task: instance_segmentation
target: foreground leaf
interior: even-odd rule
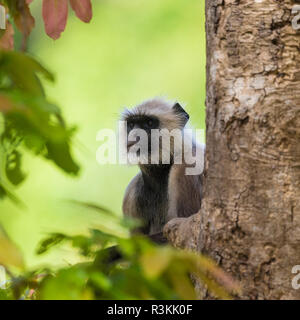
[[[0,54],[0,68],[3,73],[7,75],[12,82],[14,86],[20,89],[28,92],[32,94],[43,95],[43,89],[39,80],[38,75],[41,74],[51,81],[54,81],[53,75],[48,71],[38,62],[32,58],[27,55],[17,52],[12,51],[8,52],[2,51]]]
[[[59,38],[61,34],[65,29],[67,21],[68,11],[68,0],[43,0],[42,9],[42,14],[44,22],[46,32],[48,36],[55,40]]]
[[[35,20],[31,14],[30,10],[27,3],[26,4],[26,0],[19,0],[17,6],[17,11],[14,17],[15,25],[16,23],[17,28],[21,31],[25,38],[27,38],[31,32],[35,25]]]
[[[81,268],[75,266],[68,269],[61,269],[55,277],[51,277],[45,278],[42,284],[40,294],[40,298],[44,300],[88,300],[93,298],[92,292],[86,287],[88,276],[85,270]]]
[[[47,102],[43,96],[35,97],[31,95],[25,94],[20,91],[15,90],[5,94],[0,95],[0,111],[3,111],[5,115],[5,131],[2,135],[2,139],[11,140],[11,132],[15,132],[24,139],[24,145],[29,149],[36,153],[40,152],[45,158],[50,160],[66,172],[72,174],[77,174],[79,171],[79,167],[72,158],[70,144],[70,139],[73,131],[65,127],[64,123],[61,123],[61,118],[55,107]]]
[[[53,233],[47,238],[41,241],[38,247],[36,252],[38,255],[42,254],[46,252],[51,248],[57,245],[67,239],[67,236],[64,235],[59,233]]]
[[[91,1],[89,0],[70,0],[70,3],[72,8],[75,12],[77,17],[81,20],[86,23],[90,22],[90,21],[92,17],[92,8]]]
[[[9,154],[7,158],[5,170],[6,172],[6,176],[13,185],[17,185],[21,183],[25,178],[25,174],[22,172],[21,165],[21,159],[22,155],[17,151],[15,150],[10,154]]]

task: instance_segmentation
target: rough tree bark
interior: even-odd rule
[[[208,254],[219,263],[221,267],[241,282],[242,290],[241,299],[300,299],[300,291],[292,288],[291,281],[294,276],[291,272],[292,267],[300,263],[300,33],[294,30],[291,23],[293,17],[291,11],[294,1],[285,0],[206,0],[207,61],[206,139],[207,147],[204,181],[204,198],[201,212],[187,219],[173,219],[165,228],[165,234],[175,246],[193,249]],[[205,298],[205,291],[201,289],[200,295]]]

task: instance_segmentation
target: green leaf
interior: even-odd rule
[[[53,233],[47,238],[41,241],[36,251],[37,254],[42,254],[46,252],[51,248],[61,243],[68,238],[66,235],[59,233]]]
[[[88,276],[87,272],[83,268],[75,267],[70,268],[66,269],[61,269],[55,277],[49,277],[44,280],[41,286],[40,295],[41,300],[85,300],[92,299],[93,295],[90,289],[86,287]]]
[[[170,263],[173,257],[173,252],[168,247],[162,248],[154,250],[149,250],[142,254],[140,258],[141,265],[146,276],[146,277],[153,278],[159,277],[161,273],[164,272]]]
[[[37,95],[45,95],[40,81],[37,74],[41,74],[51,81],[54,81],[54,76],[39,63],[37,61],[26,55],[18,52],[10,51],[2,51],[0,54],[0,67],[3,73],[5,73],[12,81],[15,86],[29,93]]]
[[[13,185],[17,185],[21,183],[25,178],[25,176],[21,169],[21,155],[18,151],[14,150],[12,153],[7,156],[6,165],[6,169],[5,167],[6,172],[6,176]]]
[[[74,174],[76,175],[79,171],[79,167],[74,161],[71,155],[70,148],[68,141],[60,142],[55,142],[49,141],[46,143],[47,153],[46,157],[51,160],[54,161],[55,164],[66,172],[70,174]]]
[[[94,210],[99,212],[108,214],[111,218],[111,215],[115,216],[115,213],[114,213],[110,210],[109,209],[97,204],[80,201],[74,200],[69,200],[70,202],[83,207],[86,208]]]
[[[16,132],[17,135],[24,138],[25,146],[36,153],[40,153],[46,158],[52,161],[67,173],[76,174],[79,172],[79,167],[72,158],[70,147],[70,141],[73,130],[66,128],[59,111],[57,107],[47,102],[43,96],[35,96],[16,90],[11,90],[4,93],[0,94],[0,111],[1,109],[1,100],[7,107],[9,100],[9,107],[4,114],[5,120],[5,131],[3,135],[9,139],[10,135],[10,131]]]
[[[103,290],[109,290],[112,288],[112,284],[111,280],[107,276],[102,273],[98,271],[99,272],[93,272],[90,274],[90,278],[89,280],[99,288]]]

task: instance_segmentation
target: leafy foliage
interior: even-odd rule
[[[37,250],[37,254],[43,254],[55,246],[70,243],[72,247],[78,249],[85,262],[80,263],[54,271],[48,269],[26,272],[21,276],[17,277],[11,276],[11,281],[6,291],[8,297],[32,299],[197,299],[191,276],[198,279],[207,286],[211,293],[220,298],[226,299],[230,298],[229,292],[234,292],[238,290],[237,284],[208,258],[191,252],[177,250],[168,246],[158,246],[142,236],[124,237],[104,232],[99,229],[91,229],[88,235],[77,235],[53,234],[41,242]],[[119,218],[120,225],[125,226],[124,218]],[[102,212],[101,208],[94,206],[95,210]],[[110,259],[116,253],[117,260]],[[11,261],[7,261],[8,268]]]
[[[41,75],[53,82],[53,76],[35,60],[22,53],[10,51],[1,51],[0,56],[0,112],[2,115],[1,119],[0,140],[0,169],[0,197],[6,195],[12,195],[9,191],[11,185],[17,186],[25,179],[25,175],[21,168],[22,158],[22,151],[26,149],[36,154],[52,161],[58,166],[66,172],[70,174],[77,174],[79,169],[78,165],[74,161],[71,155],[70,148],[70,142],[74,129],[66,126],[60,111],[58,107],[48,102],[45,96],[43,88],[40,79]]]

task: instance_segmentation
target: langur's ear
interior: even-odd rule
[[[185,125],[189,119],[189,115],[182,107],[177,101],[173,107],[174,112],[178,114],[182,117],[183,126],[185,126]]]

